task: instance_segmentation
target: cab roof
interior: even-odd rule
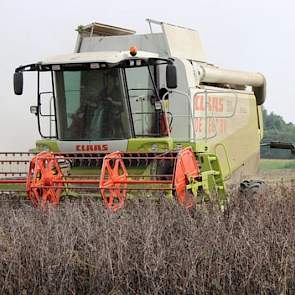
[[[158,54],[149,52],[142,51],[138,51],[137,55],[134,57],[130,55],[129,51],[120,51],[122,52],[115,51],[111,52],[90,52],[74,53],[68,54],[49,57],[44,60],[40,62],[41,65],[64,64],[87,63],[96,62],[117,63],[124,60],[128,59],[141,58],[158,58],[159,56]]]

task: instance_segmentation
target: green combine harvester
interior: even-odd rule
[[[21,163],[22,152],[2,163],[23,164],[24,169],[6,171],[1,183],[25,186],[27,196],[37,205],[46,206],[47,202],[57,204],[62,196],[77,190],[93,191],[100,196],[107,207],[115,211],[123,207],[127,197],[137,195],[131,191],[165,191],[158,196],[174,197],[185,207],[209,200],[212,194],[217,194],[221,205],[226,200],[225,183],[237,183],[257,173],[260,155],[260,144],[263,134],[261,106],[265,99],[265,77],[261,74],[222,69],[208,63],[197,31],[147,19],[151,32],[147,34],[136,34],[132,30],[96,23],[78,27],[78,36],[74,53],[51,57],[40,62],[18,67],[14,75],[15,94],[21,95],[23,91],[23,72],[30,71],[37,72],[38,103],[31,107],[31,113],[36,114],[41,140],[37,141],[35,149]],[[155,26],[160,27],[161,33],[153,33]],[[44,89],[44,84],[51,89]]]

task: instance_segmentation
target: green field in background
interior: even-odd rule
[[[274,159],[261,159],[260,166],[260,170],[264,171],[276,169],[295,169],[295,160]]]

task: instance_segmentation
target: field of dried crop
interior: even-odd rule
[[[25,202],[0,202],[0,294],[7,294],[244,294],[290,294],[295,292],[295,185],[278,182],[262,195],[245,197],[233,191],[231,195],[231,202],[223,213],[212,204],[190,213],[176,204],[165,200],[156,203],[145,200],[134,201],[115,215],[106,211],[99,201],[86,199],[72,202],[64,202],[60,207],[49,210],[45,213],[35,209]]]
[[[262,180],[266,182],[268,186],[275,187],[279,185],[283,185],[287,186],[295,184],[295,169],[268,169],[266,170],[262,170],[257,177],[257,178]]]

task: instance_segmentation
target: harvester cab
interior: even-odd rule
[[[50,121],[54,115],[56,130],[56,141],[50,141],[57,144],[55,151],[84,152],[114,151],[116,150],[127,151],[128,139],[143,137],[164,137],[170,134],[160,95],[155,78],[156,72],[162,68],[166,69],[167,84],[176,83],[176,74],[172,60],[160,58],[153,54],[144,52],[138,53],[134,47],[132,52],[108,53],[77,53],[55,58],[36,64],[20,67],[16,71],[15,80],[16,90],[21,87],[22,76],[19,74],[24,71],[37,71],[38,77],[41,72],[48,71],[52,72],[52,78],[54,105],[55,114],[50,114]],[[44,138],[40,122],[42,115],[41,91],[39,94],[38,105],[32,109],[37,116],[40,134]]]
[[[71,190],[86,185],[87,189],[96,188],[109,208],[117,209],[122,206],[129,190],[169,190],[183,204],[191,207],[193,203],[210,199],[213,192],[219,195],[222,204],[226,198],[224,181],[238,179],[256,173],[258,166],[260,141],[263,135],[261,109],[265,96],[265,80],[262,74],[221,69],[208,63],[197,31],[147,19],[151,32],[147,34],[136,34],[131,30],[95,23],[85,26],[79,26],[75,52],[71,54],[52,57],[38,63],[17,67],[14,77],[15,94],[20,95],[23,89],[23,71],[37,71],[38,98],[36,106],[31,107],[31,112],[37,115],[41,140],[37,141],[35,152],[42,152],[32,159],[26,181],[26,192],[35,203],[51,201],[57,203],[61,195],[70,185]],[[50,113],[46,115],[42,112],[42,91],[40,87],[40,75],[44,72],[50,73],[52,89]],[[54,124],[55,134],[43,135],[40,121],[45,115],[49,120],[49,125]],[[93,169],[95,180],[78,175],[84,166]],[[72,167],[72,177],[65,175],[60,167],[62,161],[68,161]],[[154,25],[160,25],[161,33],[153,32]]]

